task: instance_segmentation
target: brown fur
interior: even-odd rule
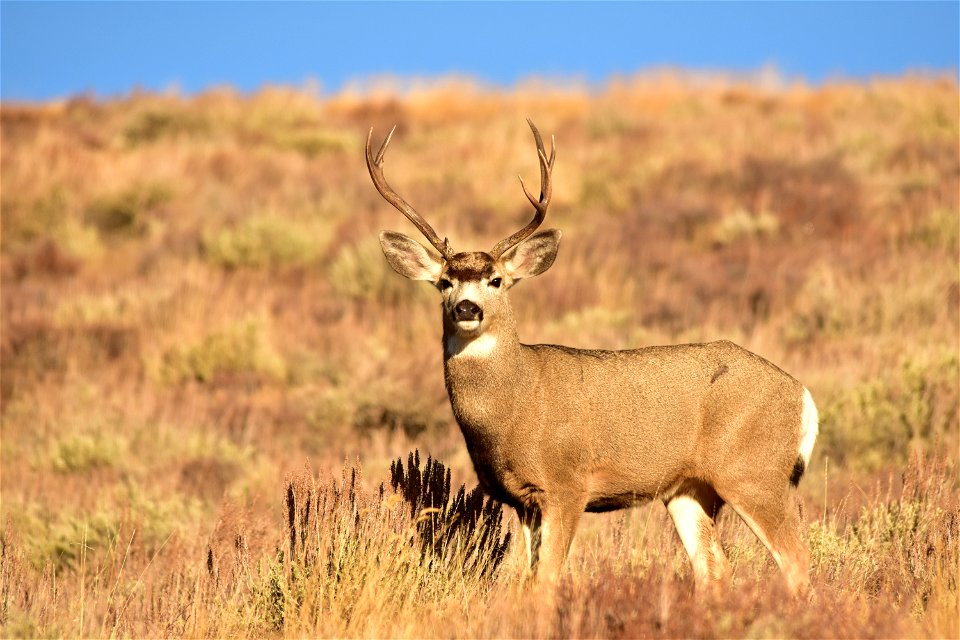
[[[715,534],[715,513],[729,503],[768,547],[795,592],[807,585],[807,550],[801,539],[795,487],[803,470],[800,447],[805,425],[805,390],[799,382],[764,359],[728,341],[613,351],[583,350],[555,345],[521,345],[507,291],[520,279],[537,276],[554,264],[561,232],[551,229],[530,235],[545,215],[553,153],[548,161],[533,123],[540,155],[544,193],[539,202],[527,195],[539,212],[514,245],[500,242],[492,253],[446,251],[440,259],[412,239],[395,232],[381,232],[381,245],[392,267],[407,278],[432,281],[443,294],[444,374],[451,405],[481,484],[488,493],[515,508],[529,540],[531,570],[552,581],[559,575],[582,512],[621,509],[655,498],[665,503],[691,556],[698,583],[720,580],[727,574],[727,563]]]
[[[803,385],[768,361],[730,342],[650,347],[625,351],[580,350],[556,345],[524,345],[519,340],[507,289],[527,273],[512,266],[553,261],[522,256],[523,245],[499,260],[481,252],[457,254],[432,270],[450,285],[442,288],[446,389],[480,482],[488,493],[515,508],[522,522],[533,530],[532,566],[551,579],[559,574],[581,513],[624,508],[653,499],[669,504],[676,495],[692,497],[703,510],[697,522],[699,557],[692,557],[699,582],[724,578],[728,565],[715,535],[715,515],[727,503],[747,519],[770,548],[795,590],[806,585],[806,550],[800,538],[793,478],[801,435]],[[468,292],[485,313],[481,329],[463,336],[450,311]],[[466,347],[482,337],[493,347],[474,355]],[[505,282],[497,289],[489,283],[497,276]]]
[[[457,253],[450,261],[446,262],[442,272],[442,276],[462,281],[478,281],[482,279],[492,277],[495,271],[494,265],[488,254],[480,252]]]

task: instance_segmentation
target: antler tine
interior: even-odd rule
[[[418,229],[441,254],[447,260],[454,254],[446,238],[441,240],[435,231],[419,213],[391,188],[384,177],[383,168],[384,154],[395,130],[396,124],[386,137],[375,156],[373,155],[371,146],[373,131],[373,126],[369,131],[366,143],[366,157],[368,169],[373,182],[382,197],[397,209],[415,225]]]
[[[548,160],[541,134],[529,117],[527,121],[533,133],[537,148],[541,177],[541,191],[539,199],[534,198],[527,188],[522,177],[518,176],[524,193],[536,210],[534,217],[527,225],[507,238],[501,241],[492,249],[491,254],[495,259],[533,234],[543,221],[552,195],[552,170],[556,155],[555,138],[551,135],[551,152]]]

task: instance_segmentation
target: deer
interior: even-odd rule
[[[808,465],[819,429],[817,409],[809,391],[799,381],[765,359],[729,341],[645,347],[620,351],[579,349],[555,344],[521,344],[508,292],[518,282],[544,273],[556,261],[561,233],[558,229],[539,230],[551,201],[556,142],[552,135],[549,157],[537,127],[528,119],[537,149],[541,181],[540,197],[535,199],[520,176],[521,188],[535,211],[530,222],[486,251],[457,252],[388,184],[384,176],[384,155],[397,126],[389,132],[375,155],[372,150],[373,127],[366,140],[366,162],[372,181],[382,197],[413,223],[435,251],[403,233],[382,230],[378,239],[391,269],[410,280],[430,282],[441,294],[444,385],[481,487],[490,496],[516,510],[525,546],[528,575],[536,582],[557,584],[582,513],[615,511],[651,501],[663,502],[691,561],[695,590],[725,584],[731,570],[715,529],[719,509],[728,504],[770,552],[792,593],[799,595],[809,590],[809,552],[802,538],[802,505],[796,488]]]

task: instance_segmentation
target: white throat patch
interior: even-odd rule
[[[475,338],[469,339],[462,338],[455,336],[447,337],[445,345],[446,354],[450,357],[486,357],[490,355],[495,348],[497,343],[496,335],[485,333]]]

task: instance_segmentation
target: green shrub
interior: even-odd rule
[[[945,250],[955,257],[960,249],[960,215],[958,211],[945,208],[939,208],[932,211],[911,227],[908,233],[908,240],[932,248],[940,248]]]
[[[197,344],[180,349],[175,349],[165,355],[163,366],[164,378],[173,381],[182,381],[191,378],[201,382],[209,382],[219,375],[246,374],[273,380],[282,380],[286,373],[285,361],[270,342],[264,323],[260,320],[252,317],[235,323],[222,330],[208,334]]]
[[[48,561],[53,561],[58,568],[77,568],[82,555],[92,555],[116,543],[119,531],[119,521],[115,513],[96,512],[87,516],[71,515],[64,514],[52,523],[47,533],[46,547],[41,551]]]
[[[103,248],[96,228],[86,223],[77,212],[77,203],[72,193],[62,186],[55,186],[50,192],[30,203],[19,204],[14,200],[8,200],[4,202],[1,219],[3,235],[2,244],[5,251],[17,244],[29,244],[39,240],[46,239],[53,241],[57,248],[76,258],[93,257],[99,255]]]
[[[713,243],[717,245],[727,245],[744,238],[751,239],[769,237],[775,235],[779,230],[780,225],[779,220],[773,213],[766,211],[761,211],[757,213],[751,213],[742,209],[738,209],[722,217],[713,228],[712,237]]]
[[[35,504],[29,504],[17,514],[16,520],[28,560],[34,567],[39,569],[51,564],[57,571],[77,569],[82,556],[88,558],[109,547],[116,542],[120,527],[119,517],[113,510],[94,511],[81,514],[68,512],[52,513]]]
[[[308,158],[312,158],[325,154],[333,154],[346,152],[352,150],[357,146],[357,142],[352,134],[344,132],[309,129],[299,129],[292,131],[277,133],[273,136],[273,143],[280,148],[293,150]]]
[[[173,196],[173,190],[167,185],[156,183],[134,186],[118,193],[102,196],[91,203],[87,209],[84,220],[105,235],[141,235],[147,232],[149,227],[148,213],[153,209],[171,200]]]
[[[126,447],[126,442],[115,434],[108,435],[101,433],[71,435],[55,443],[51,457],[51,466],[55,471],[63,473],[82,473],[89,470],[113,467],[118,464]]]
[[[342,249],[332,265],[329,274],[329,279],[334,292],[340,296],[358,300],[379,301],[391,305],[421,302],[429,297],[429,288],[423,285],[417,286],[395,272],[384,259],[382,250],[377,237],[368,237]]]
[[[898,495],[873,500],[846,522],[841,514],[811,524],[808,535],[813,572],[852,592],[875,596],[883,592],[895,594],[898,602],[909,602],[913,615],[921,614],[939,585],[956,591],[957,538],[960,520],[956,505],[950,504],[957,488],[954,468],[943,459],[914,456],[906,467],[903,486]]]
[[[402,431],[408,438],[417,438],[428,432],[437,433],[445,422],[432,415],[431,411],[420,403],[407,398],[401,400],[388,397],[387,394],[377,394],[367,402],[357,397],[358,404],[353,420],[352,426],[356,433],[367,436],[378,430],[383,430],[391,433]]]
[[[3,233],[3,247],[8,247],[10,243],[18,241],[29,241],[48,236],[53,229],[62,228],[69,216],[70,193],[62,186],[57,185],[31,203],[21,201],[14,196],[3,200],[1,224]]]
[[[31,516],[32,524],[25,529],[32,535],[24,541],[32,551],[32,560],[35,566],[41,567],[51,562],[59,569],[77,569],[82,555],[92,562],[100,554],[118,545],[121,529],[126,530],[128,525],[134,530],[137,543],[149,555],[163,546],[173,531],[194,527],[200,514],[198,502],[177,494],[164,498],[154,497],[135,484],[116,489],[118,494],[113,501],[104,500],[105,504],[113,505],[114,501],[126,506],[121,510],[114,506],[106,506],[90,511],[47,514],[35,511]]]
[[[934,444],[947,445],[952,433],[954,438],[958,425],[957,407],[960,402],[960,392],[957,388],[957,380],[960,375],[960,358],[948,350],[938,355],[929,356],[915,355],[907,356],[883,378],[865,381],[827,396],[821,408],[822,442],[826,453],[832,458],[861,471],[872,471],[894,464],[903,465],[912,450],[923,450]]]
[[[260,268],[265,267],[287,267],[307,265],[319,259],[324,253],[329,240],[329,228],[319,223],[304,224],[273,216],[262,215],[245,219],[237,225],[206,234],[203,238],[202,244],[204,255],[210,262],[229,269],[244,267]]]
[[[123,139],[128,145],[133,146],[153,142],[166,137],[174,137],[180,135],[193,135],[207,131],[210,127],[208,122],[199,115],[183,110],[153,108],[136,113],[127,123],[122,132]]]
[[[826,455],[842,464],[864,471],[871,471],[906,459],[910,437],[909,427],[901,419],[901,410],[893,401],[891,388],[881,380],[869,380],[829,396],[820,408],[822,444]]]
[[[615,182],[607,172],[594,172],[586,174],[581,182],[578,200],[580,207],[588,209],[598,209],[613,213],[620,213],[626,210],[631,205],[630,190]]]
[[[605,329],[610,329],[625,333],[631,331],[634,327],[634,319],[629,311],[597,305],[567,312],[555,320],[550,320],[547,325],[548,330],[562,332],[566,334],[580,335]]]

